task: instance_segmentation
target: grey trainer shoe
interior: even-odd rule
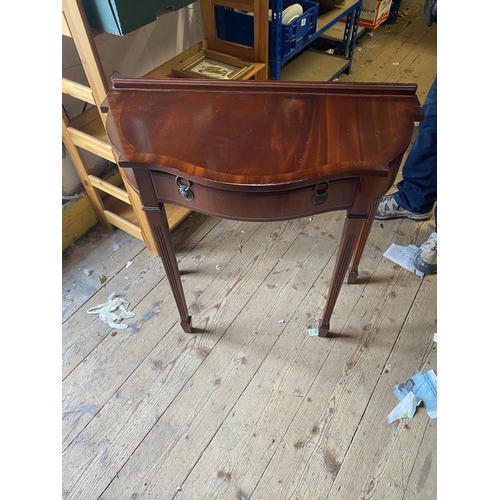
[[[420,248],[415,255],[413,263],[416,269],[426,274],[433,274],[437,273],[437,234],[434,230],[431,234],[428,239]]]
[[[422,221],[429,220],[432,216],[433,210],[426,213],[416,213],[406,210],[399,206],[394,197],[395,192],[391,194],[383,196],[380,200],[375,217],[375,219],[381,220],[385,220],[401,218],[406,218],[417,221]]]

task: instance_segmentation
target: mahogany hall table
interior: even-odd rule
[[[336,210],[346,210],[346,218],[323,316],[319,322],[319,336],[326,336],[333,310],[346,274],[348,283],[354,283],[358,274],[358,266],[372,224],[379,199],[393,184],[404,154],[410,143],[416,121],[422,120],[423,114],[414,84],[266,82],[175,79],[113,78],[111,90],[101,108],[107,113],[107,134],[130,183],[138,191],[174,296],[184,332],[192,332],[191,320],[186,303],[173,244],[163,203],[176,204],[211,216],[246,221],[275,221],[293,219]]]

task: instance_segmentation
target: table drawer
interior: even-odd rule
[[[296,189],[273,191],[266,192],[254,190],[250,187],[244,191],[240,185],[237,190],[221,189],[190,181],[186,179],[159,172],[152,172],[151,175],[158,202],[180,205],[195,211],[227,219],[257,221],[284,220],[303,217],[334,210],[346,209],[352,206],[356,193],[359,179],[347,179],[316,183],[309,186]]]

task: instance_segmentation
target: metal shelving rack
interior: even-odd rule
[[[310,50],[313,43],[321,39],[330,45],[340,48],[340,56],[324,53],[324,57],[329,57],[332,64],[332,75],[326,80],[332,80],[336,78],[342,73],[349,72],[351,68],[355,43],[356,39],[359,35],[358,30],[359,17],[361,12],[362,0],[346,0],[343,5],[336,6],[330,11],[318,17],[316,32],[310,36],[306,44],[298,50],[293,50],[284,57],[281,52],[280,34],[282,29],[281,14],[283,7],[283,0],[271,0],[270,4],[273,14],[271,22],[269,46],[270,46],[270,57],[269,62],[271,79],[293,79],[293,66],[298,56],[306,53]],[[281,69],[288,61],[290,61],[283,75]],[[346,23],[341,22],[345,18]]]

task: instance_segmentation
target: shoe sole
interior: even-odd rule
[[[405,218],[416,221],[425,221],[429,220],[432,216],[432,212],[431,214],[423,214],[407,215],[401,214],[401,215],[379,216],[375,216],[376,221],[377,220],[390,220],[402,218]]]
[[[418,270],[425,274],[436,274],[437,272],[437,264],[430,264],[424,261],[421,257],[422,253],[422,249],[419,249],[416,254],[413,261],[413,264],[417,270]]]

